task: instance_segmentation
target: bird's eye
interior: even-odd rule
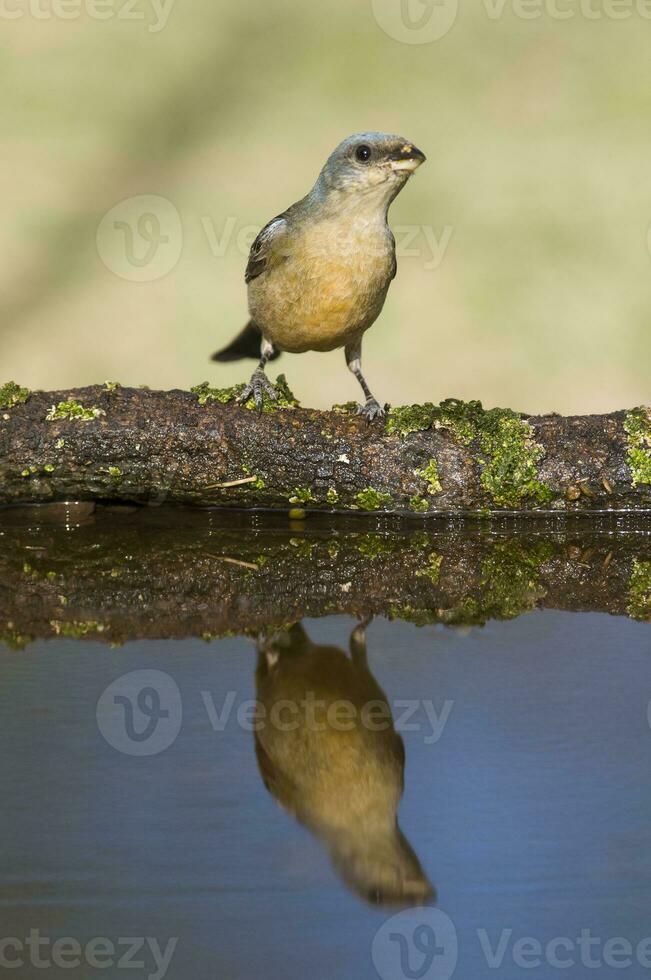
[[[367,145],[363,144],[358,146],[355,153],[356,159],[360,162],[367,163],[370,161],[372,154],[371,148]]]

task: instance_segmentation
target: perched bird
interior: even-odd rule
[[[225,362],[251,357],[260,361],[240,399],[245,402],[252,394],[256,405],[261,408],[263,391],[274,400],[277,393],[264,374],[265,364],[283,352],[328,351],[344,346],[347,365],[362,387],[367,402],[359,410],[369,421],[385,412],[372,394],[361,372],[362,337],[379,316],[397,268],[394,237],[387,222],[388,208],[417,168],[426,160],[424,154],[409,141],[401,137],[378,133],[363,133],[345,139],[330,156],[310,193],[264,227],[251,247],[246,273],[251,320],[230,345],[213,355],[214,360]]]
[[[402,739],[395,731],[389,705],[367,664],[364,626],[358,626],[351,636],[351,659],[339,648],[313,644],[299,623],[288,630],[258,641],[256,685],[259,716],[255,734],[257,759],[265,785],[279,803],[323,841],[339,873],[354,891],[373,904],[419,905],[435,895],[417,857],[397,822],[397,809],[402,795],[405,756]]]

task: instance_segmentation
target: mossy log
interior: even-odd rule
[[[382,616],[421,625],[473,626],[495,619],[513,619],[536,608],[600,612],[651,622],[651,520],[644,518],[619,518],[480,521],[430,522],[420,529],[394,518],[330,519],[319,516],[305,522],[291,522],[276,514],[262,524],[255,515],[142,508],[119,511],[88,505],[56,505],[5,512],[0,531],[0,642],[19,648],[38,638],[63,637],[118,645],[131,640],[195,637],[209,640],[229,633],[255,635],[258,631],[281,628],[306,617],[342,614],[360,617]]]
[[[68,500],[179,504],[215,507],[287,510],[291,508],[340,512],[369,511],[418,515],[516,512],[651,511],[651,411],[643,408],[591,417],[529,416],[502,409],[484,410],[480,403],[454,401],[392,409],[385,419],[368,424],[347,405],[328,411],[301,409],[280,377],[277,383],[279,404],[266,403],[261,413],[234,402],[240,389],[214,390],[203,384],[191,392],[130,389],[111,384],[64,392],[30,392],[12,384],[0,389],[0,505]]]

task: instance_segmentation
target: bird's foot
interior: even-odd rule
[[[278,395],[275,388],[266,376],[263,370],[259,368],[253,373],[250,381],[243,390],[238,400],[239,404],[245,404],[253,395],[255,405],[258,410],[261,410],[263,405],[263,393],[266,393],[270,400],[274,401],[278,401]]]
[[[378,403],[376,399],[370,398],[364,406],[359,406],[356,414],[364,416],[369,423],[377,418],[383,418],[386,414],[386,408],[384,408]]]

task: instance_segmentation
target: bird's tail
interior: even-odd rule
[[[212,355],[212,360],[222,362],[230,362],[246,358],[251,358],[256,360],[260,358],[261,336],[260,331],[253,321],[250,321],[229,345]],[[273,360],[280,355],[280,352],[276,352],[267,360]]]

